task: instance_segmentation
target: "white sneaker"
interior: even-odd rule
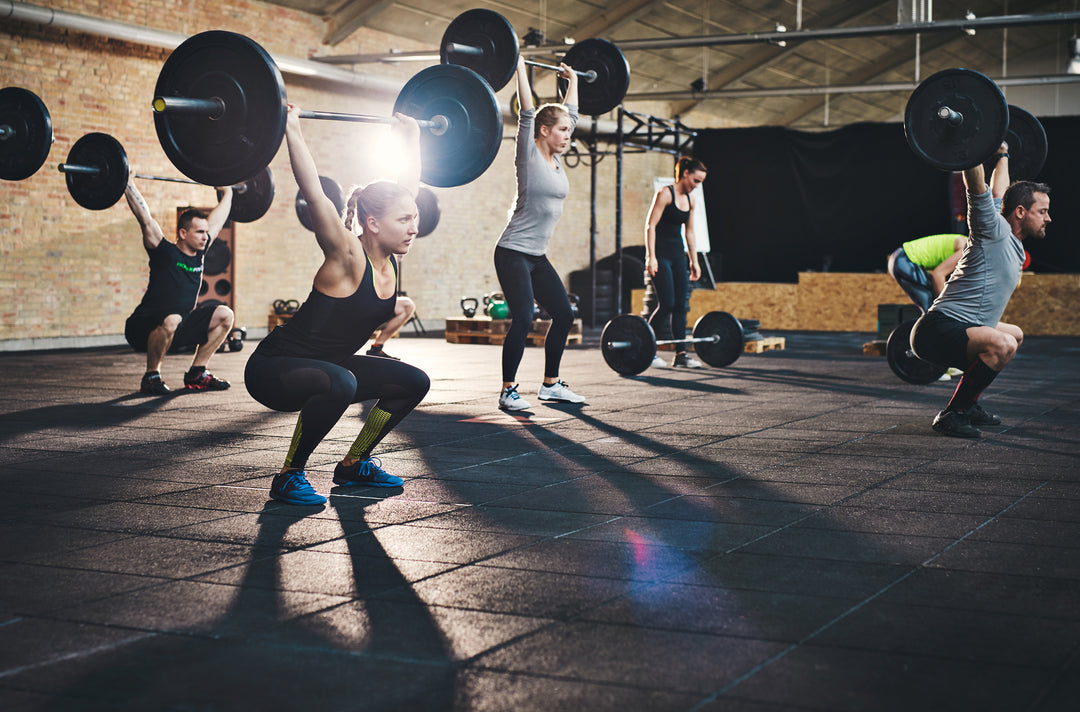
[[[658,355],[655,355],[649,367],[656,368],[667,368],[668,366],[667,362],[662,358]]]
[[[585,397],[576,394],[562,381],[560,380],[551,385],[540,385],[538,396],[541,400],[549,400],[573,403],[582,403],[586,401]]]
[[[672,363],[672,368],[688,368],[699,369],[703,367],[702,363],[688,353],[677,354]]]
[[[502,392],[499,399],[499,407],[504,410],[511,411],[517,411],[530,409],[532,407],[528,402],[521,398],[517,392],[517,384],[506,388]]]

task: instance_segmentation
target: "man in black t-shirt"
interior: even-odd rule
[[[125,337],[135,351],[147,353],[147,367],[140,386],[140,392],[161,396],[171,391],[160,376],[160,367],[170,346],[197,346],[191,366],[184,378],[185,389],[191,391],[229,389],[229,382],[213,377],[206,369],[209,360],[229,334],[235,321],[233,311],[225,305],[207,305],[195,308],[202,280],[204,253],[225,224],[230,212],[233,192],[230,188],[218,189],[223,196],[218,204],[209,214],[190,208],[179,216],[176,243],[167,241],[160,226],[152,215],[131,178],[124,193],[129,206],[141,227],[143,244],[149,256],[150,273],[148,286],[142,300],[126,322]]]

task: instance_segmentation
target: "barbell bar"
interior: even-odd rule
[[[153,103],[155,127],[163,150],[180,172],[198,182],[217,186],[238,183],[268,165],[279,149],[285,132],[287,101],[283,78],[274,60],[256,41],[236,33],[214,30],[192,36],[180,44],[165,61],[156,83]],[[502,115],[493,90],[478,74],[464,67],[438,65],[421,70],[406,83],[395,101],[394,112],[414,117],[421,127],[422,181],[432,186],[447,187],[469,183],[483,173],[497,155],[502,139]],[[302,111],[303,118],[389,124],[397,121],[391,117]]]
[[[651,326],[641,316],[626,314],[617,316],[606,324],[601,335],[601,349],[605,362],[615,371],[624,375],[635,375],[647,369],[655,357],[658,345],[667,344],[694,343],[697,354],[703,362],[714,367],[728,366],[739,358],[744,348],[744,336],[742,326],[734,316],[726,312],[714,311],[705,314],[696,321],[691,338],[676,340],[657,340]]]
[[[484,49],[468,45],[452,42],[447,44],[447,52],[451,54],[460,54],[476,56],[483,56]],[[561,71],[561,67],[532,60],[525,59],[525,65],[556,71]],[[582,71],[571,69],[573,73],[581,77],[587,82],[594,82],[598,76],[595,70]]]
[[[511,23],[498,12],[481,8],[464,11],[451,21],[444,33],[440,45],[441,63],[467,67],[480,75],[497,91],[510,82],[516,71],[520,54],[520,41]],[[578,88],[579,109],[582,114],[595,116],[607,113],[622,103],[629,87],[629,66],[625,57],[616,45],[606,40],[591,38],[574,44],[565,54],[563,62],[585,80]],[[526,59],[528,65],[558,71],[558,66]],[[569,82],[559,77],[559,91],[565,94]]]
[[[84,135],[73,144],[66,162],[59,164],[58,170],[64,174],[69,193],[80,206],[92,210],[104,210],[114,205],[122,198],[131,174],[127,155],[121,143],[109,134],[95,132]],[[268,166],[254,176],[232,186],[236,194],[229,219],[239,222],[254,222],[265,214],[273,202],[274,190],[272,175]],[[190,184],[201,184],[185,179],[136,174],[136,178]]]

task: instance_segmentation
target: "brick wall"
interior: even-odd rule
[[[123,201],[105,211],[88,211],[73,203],[55,166],[64,161],[74,141],[89,131],[109,132],[123,143],[135,171],[165,176],[180,176],[159,147],[149,106],[157,76],[169,51],[60,29],[0,20],[0,86],[20,86],[37,93],[47,105],[53,118],[55,141],[45,166],[26,181],[0,183],[0,344],[77,337],[120,340],[124,321],[145,290],[148,272],[136,222]],[[443,215],[436,233],[416,243],[404,266],[404,287],[431,323],[458,312],[459,297],[498,289],[490,255],[514,196],[512,145],[514,122],[508,120],[500,153],[486,174],[467,186],[437,190]],[[315,16],[255,2],[50,2],[57,9],[187,35],[210,29],[225,29],[249,35],[270,51],[291,57],[420,49],[438,46],[437,35],[426,45],[363,29],[333,49],[322,45],[323,21]],[[305,298],[321,256],[312,235],[294,217],[295,187],[284,146],[271,164],[277,190],[273,207],[261,221],[236,225],[235,304],[238,325],[260,328],[274,299]],[[369,151],[388,127],[308,120],[303,127],[321,174],[335,178],[345,189],[381,176],[368,160]],[[588,265],[589,171],[585,163],[569,172],[572,191],[549,252],[562,276]],[[311,109],[388,115],[394,96],[363,97],[336,83],[285,75],[290,100]],[[624,243],[641,244],[641,223],[650,200],[653,174],[668,174],[672,159],[664,154],[628,154],[625,165]],[[141,180],[140,189],[167,234],[175,233],[175,208],[183,205],[212,206],[215,196],[211,188]],[[613,252],[615,158],[602,160],[598,192],[599,257]],[[420,67],[405,63],[400,67],[366,64],[360,69],[404,81]],[[508,103],[513,88],[507,86],[498,97]]]

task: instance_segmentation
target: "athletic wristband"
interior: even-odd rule
[[[995,160],[999,160],[1002,158],[1008,158],[1010,153],[1006,152],[1002,152],[1004,153],[997,154]]]

